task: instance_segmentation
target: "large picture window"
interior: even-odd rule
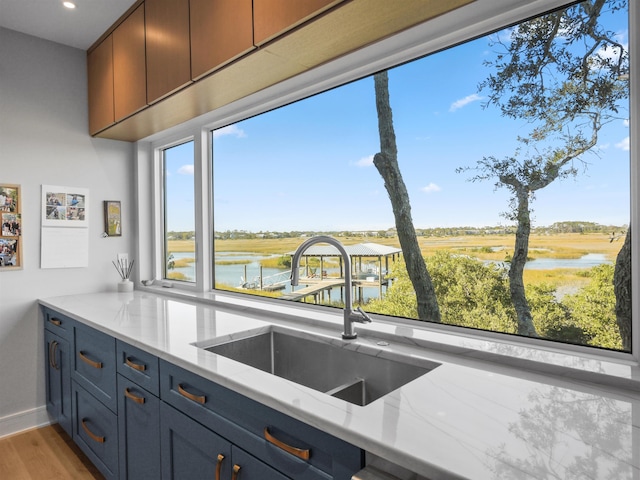
[[[214,248],[214,280],[216,289],[338,307],[344,299],[343,265],[331,249],[310,249],[304,259],[299,288],[290,286],[291,254],[307,237],[320,234],[333,235],[345,245],[352,259],[354,299],[367,312],[621,351],[631,351],[629,57],[627,1],[611,0],[604,2],[582,2],[241,121],[212,131]],[[176,263],[190,256],[173,246],[188,248],[190,225],[184,220],[194,213],[180,187],[180,164],[167,149],[165,156],[167,179],[167,251]],[[179,270],[175,262],[167,275]]]

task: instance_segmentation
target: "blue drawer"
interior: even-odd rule
[[[75,344],[74,357],[72,361],[73,367],[72,378],[76,381],[114,412],[117,412],[116,379],[116,343],[114,338],[78,323],[75,328]]]
[[[116,346],[117,372],[130,380],[154,395],[159,397],[159,362],[157,357],[140,349],[118,340]]]
[[[73,327],[76,323],[75,321],[68,317],[46,307],[42,307],[44,322],[44,327],[51,332],[68,341],[72,340],[73,334]]]

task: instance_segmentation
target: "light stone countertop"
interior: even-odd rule
[[[350,349],[377,350],[380,356],[396,353],[440,363],[439,367],[366,406],[357,406],[198,348],[192,344],[277,324],[336,339],[331,342],[340,344],[341,310],[333,314],[308,313],[314,323],[296,317],[303,310],[271,305],[269,313],[255,308],[255,302],[212,294],[190,300],[144,290],[131,293],[104,292],[43,299],[39,302],[90,326],[358,446],[371,453],[431,479],[565,479],[640,480],[640,393],[632,388],[639,378],[636,366],[504,344],[509,353],[495,352],[497,343],[376,322],[357,328],[360,337],[348,345]],[[593,372],[620,380],[615,386],[599,386],[577,376],[578,380],[563,379],[564,364],[571,364],[572,371]],[[545,374],[550,364],[562,365],[551,374]],[[507,364],[488,359],[499,353]],[[376,345],[380,337],[391,344],[382,348]],[[526,371],[513,365],[527,366]]]

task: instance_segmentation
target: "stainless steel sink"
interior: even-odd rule
[[[307,335],[277,327],[272,327],[267,331],[249,332],[244,336],[212,345],[196,344],[206,350],[325,393],[360,406],[364,406],[436,368],[439,364],[434,362],[413,360],[413,364],[353,350],[353,343],[316,336],[310,339]]]

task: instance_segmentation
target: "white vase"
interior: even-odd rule
[[[120,292],[132,292],[133,290],[134,284],[128,279],[126,279],[118,283],[117,287],[117,291]]]

